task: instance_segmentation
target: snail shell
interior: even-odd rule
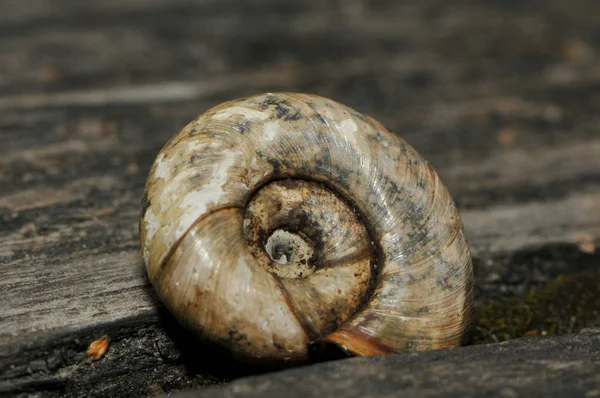
[[[140,227],[143,255],[150,280],[161,299],[178,320],[202,337],[223,345],[240,359],[290,361],[306,359],[310,342],[329,341],[356,355],[371,355],[457,346],[461,343],[471,318],[473,282],[471,256],[455,204],[434,170],[415,150],[376,121],[332,100],[307,94],[270,93],[224,103],[199,116],[164,146],[154,163],[147,182]]]

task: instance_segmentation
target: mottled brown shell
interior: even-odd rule
[[[149,276],[161,299],[180,322],[203,337],[223,345],[240,358],[258,360],[300,360],[306,358],[309,343],[322,340],[332,342],[358,356],[459,346],[470,320],[472,304],[472,269],[470,253],[456,207],[434,170],[415,150],[376,121],[334,101],[313,95],[276,93],[260,95],[217,105],[190,123],[162,149],[150,171],[140,226],[143,255]]]

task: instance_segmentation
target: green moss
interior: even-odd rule
[[[600,326],[600,275],[589,273],[582,273],[568,276],[562,276],[539,287],[530,289],[523,297],[513,297],[487,302],[475,310],[474,321],[470,344],[478,344],[496,342],[529,335],[561,335],[575,333],[585,327]]]

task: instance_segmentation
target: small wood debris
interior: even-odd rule
[[[574,238],[577,242],[580,251],[589,254],[594,254],[596,250],[596,246],[594,236],[588,233],[575,234]]]
[[[94,361],[98,360],[102,358],[106,352],[109,345],[109,338],[105,337],[94,341],[88,346],[87,354],[90,359]]]
[[[139,167],[136,163],[130,162],[132,163],[127,164],[126,169],[126,174],[129,175],[134,175],[138,173],[139,171]]]
[[[513,145],[516,140],[518,135],[517,131],[513,129],[507,128],[508,129],[503,129],[497,132],[497,139],[500,144],[505,147],[509,147]]]
[[[593,59],[594,55],[594,51],[590,45],[585,42],[579,40],[575,40],[568,43],[564,46],[564,54],[567,59],[571,61],[582,62],[589,61]]]

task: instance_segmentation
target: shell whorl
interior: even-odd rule
[[[326,339],[359,356],[457,346],[461,343],[471,317],[473,277],[470,252],[454,202],[432,167],[410,146],[373,119],[336,102],[314,95],[279,93],[254,96],[218,105],[191,122],[162,149],[149,174],[140,226],[143,255],[150,279],[164,303],[181,322],[204,337],[226,346],[236,355],[248,359],[295,360],[306,358],[309,342]],[[290,263],[279,264],[265,247],[272,244],[266,241],[279,229],[277,238],[295,246],[307,244],[306,258],[289,256]]]

